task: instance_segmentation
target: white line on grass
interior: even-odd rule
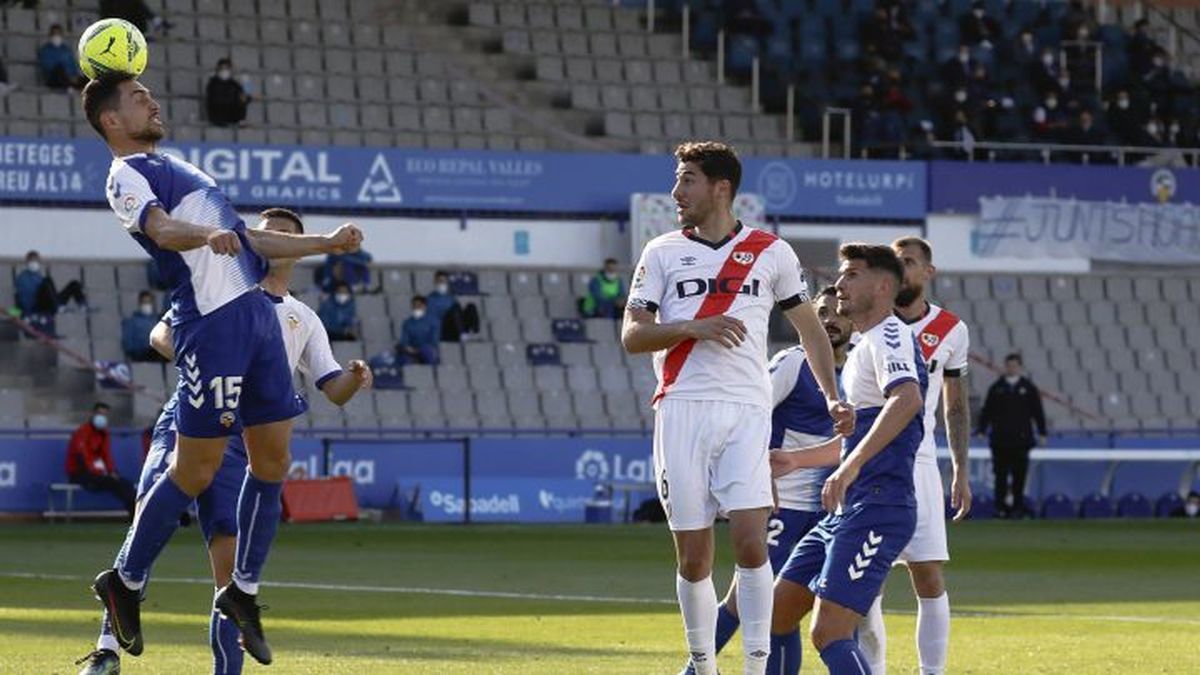
[[[552,594],[460,589],[332,584],[304,582],[272,581],[261,583],[263,587],[322,591],[453,596],[460,597],[592,603],[633,604],[674,606],[676,599],[568,594]],[[972,618],[1012,618],[1063,619],[1126,623],[1200,625],[1200,620],[1170,617],[1161,617],[1025,612],[1013,612],[978,610],[953,610],[953,616]],[[0,578],[82,582],[87,582],[86,578],[74,575],[24,572],[0,572]],[[152,577],[153,584],[212,584],[211,579],[195,578]],[[886,610],[886,614],[911,615],[916,612],[904,610]]]

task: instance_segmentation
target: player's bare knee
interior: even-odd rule
[[[688,555],[681,551],[679,555],[678,564],[678,572],[681,577],[690,582],[699,582],[710,576],[712,572],[712,563],[711,556],[707,557],[700,555]]]
[[[914,591],[917,596],[923,598],[938,598],[945,592],[945,583],[943,571],[944,567],[943,562],[934,562],[914,563],[909,565],[910,574]]]

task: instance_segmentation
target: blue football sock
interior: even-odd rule
[[[145,582],[151,566],[179,525],[180,515],[194,499],[182,491],[168,475],[156,482],[146,495],[141,509],[129,532],[118,558],[116,567],[122,579],[132,588],[141,589]]]
[[[282,482],[270,482],[260,480],[247,471],[238,504],[238,531],[234,574],[234,581],[243,592],[257,595],[259,578],[265,563],[277,529],[281,514],[281,502]]]
[[[867,660],[859,648],[857,642],[851,639],[843,639],[829,644],[820,651],[820,657],[827,667],[831,675],[871,675],[871,670]]]
[[[114,652],[119,653],[120,649],[119,644],[112,632],[111,626],[109,622],[109,615],[107,609],[105,609],[102,617],[100,634],[97,643],[97,649],[107,649]]]
[[[726,605],[723,603],[718,606],[716,630],[716,652],[720,653],[724,647],[736,632],[738,630],[740,623],[739,617],[727,609]]]
[[[766,671],[768,675],[798,675],[800,671],[802,651],[799,627],[789,633],[781,635],[771,633],[770,652]]]
[[[214,675],[241,675],[243,664],[243,652],[239,642],[239,632],[234,622],[223,617],[218,610],[213,609],[210,619],[209,638],[213,656],[213,669]]]

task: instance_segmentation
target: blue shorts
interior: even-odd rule
[[[230,437],[221,465],[208,488],[198,496],[196,501],[200,527],[206,542],[211,542],[213,535],[237,536],[237,505],[248,464],[245,448],[241,436]],[[139,480],[137,497],[139,501],[161,475],[166,472],[174,456],[176,436],[174,431],[161,431],[154,435]]]
[[[804,535],[816,525],[825,514],[820,511],[804,511],[781,508],[769,517],[767,538],[768,552],[773,574],[777,575],[791,555],[794,548]]]
[[[879,592],[892,565],[909,542],[915,530],[916,520],[916,507],[859,503],[840,514],[828,514],[798,543],[779,576],[789,581],[806,586],[816,595],[865,615]]]
[[[174,342],[180,399],[175,419],[178,432],[188,437],[209,438],[240,435],[244,426],[254,426],[290,419],[304,412],[306,405],[294,393],[292,376],[274,304],[258,290],[246,293],[210,314],[174,327]]]

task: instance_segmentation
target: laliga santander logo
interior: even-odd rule
[[[576,461],[576,478],[582,480],[604,481],[609,474],[609,465],[606,456],[601,452],[593,449],[589,449],[584,451]]]

